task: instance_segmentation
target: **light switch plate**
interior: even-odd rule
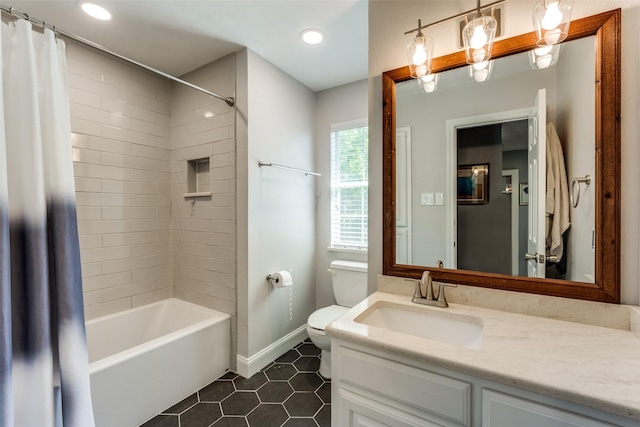
[[[436,193],[435,196],[436,205],[443,205],[443,193]]]
[[[434,205],[434,193],[422,193],[421,196],[421,203],[424,207],[424,205],[430,205],[428,206]]]

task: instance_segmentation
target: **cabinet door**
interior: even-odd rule
[[[368,398],[345,390],[341,390],[340,395],[338,411],[334,411],[333,418],[338,420],[332,422],[332,427],[443,427],[442,425],[434,423]]]
[[[610,427],[614,425],[560,409],[520,398],[488,390],[482,390],[482,427],[581,427]]]
[[[362,390],[374,391],[376,401],[385,402],[397,408],[401,408],[406,404],[406,412],[410,412],[422,419],[436,420],[444,426],[467,427],[471,425],[471,384],[467,382],[395,361],[383,358],[353,349],[342,347],[337,351],[335,369],[339,379]]]

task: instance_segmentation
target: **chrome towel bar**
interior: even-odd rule
[[[586,175],[585,177],[577,178],[573,178],[572,180],[570,196],[572,206],[575,208],[578,206],[580,198],[581,183],[586,183],[586,185],[590,185],[591,179],[590,175]]]
[[[287,166],[277,164],[273,163],[265,163],[261,161],[259,161],[259,167],[271,167],[292,171],[302,173],[308,176],[310,175],[317,176],[322,176],[320,175],[322,174],[313,172]]]

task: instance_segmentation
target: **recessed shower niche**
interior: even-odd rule
[[[184,195],[185,198],[202,197],[211,197],[210,172],[210,166],[209,157],[190,160],[187,160],[187,191]]]

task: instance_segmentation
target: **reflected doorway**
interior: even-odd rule
[[[487,194],[484,201],[472,204],[457,202],[457,268],[461,269],[513,275],[527,275],[527,266],[523,256],[527,249],[527,239],[528,209],[527,200],[521,200],[521,189],[527,191],[527,149],[529,133],[528,120],[524,119],[457,129],[457,165],[459,170],[476,165],[488,165]],[[458,185],[466,180],[458,175]]]

